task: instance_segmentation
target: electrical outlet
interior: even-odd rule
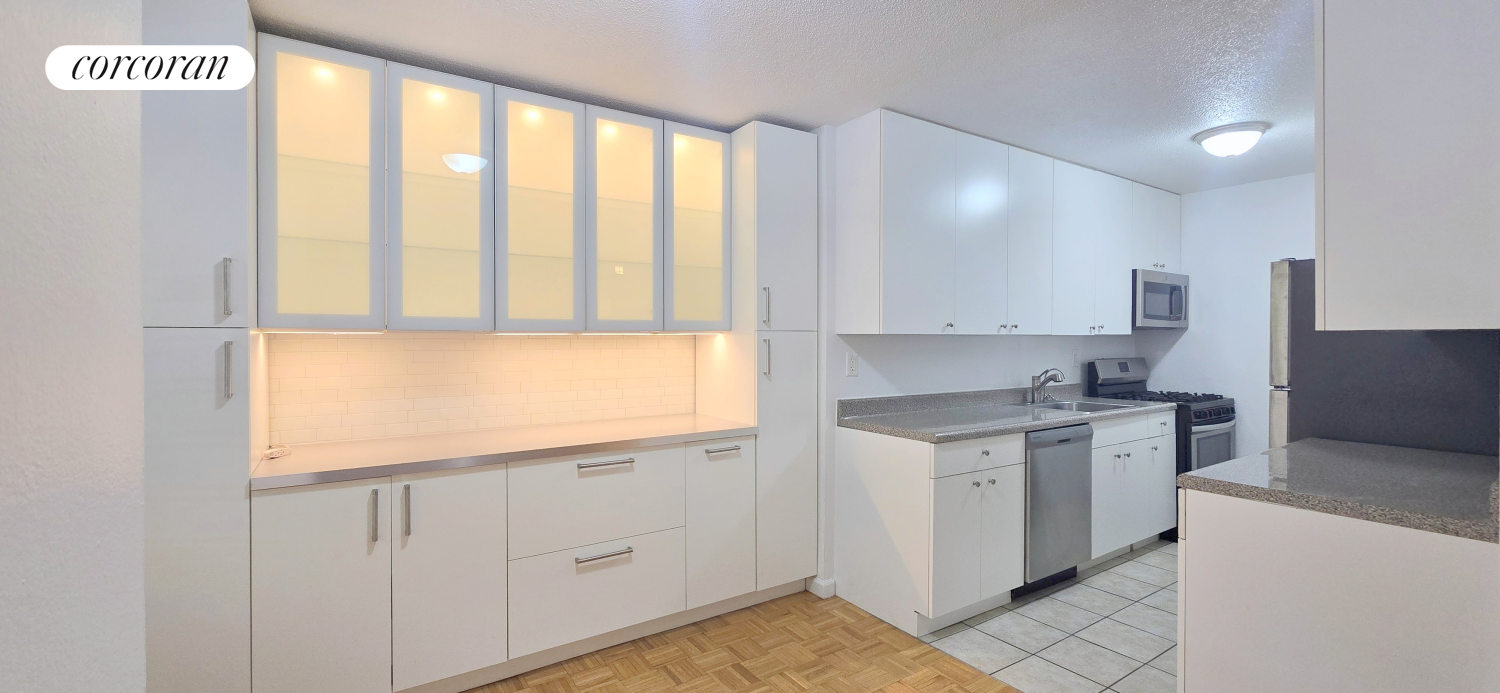
[[[859,373],[859,358],[857,354],[849,351],[846,355],[846,377],[858,377]]]
[[[1077,367],[1081,365],[1079,350],[1073,348],[1072,353],[1072,360],[1073,366]]]

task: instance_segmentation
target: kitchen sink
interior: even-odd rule
[[[1085,412],[1097,412],[1128,408],[1133,405],[1119,404],[1112,404],[1093,402],[1067,401],[1054,401],[1024,405],[1030,408]]]

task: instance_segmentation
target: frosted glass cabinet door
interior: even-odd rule
[[[259,325],[266,327],[381,329],[385,327],[385,159],[385,61],[263,34],[259,35],[257,88]]]
[[[730,326],[731,267],[730,166],[730,135],[723,133],[669,122],[664,125],[668,149],[664,154],[664,250],[665,330],[728,330]]]
[[[387,162],[389,275],[387,285],[388,326],[393,329],[494,330],[494,105],[492,84],[393,63],[387,67]]]
[[[585,329],[585,110],[583,104],[498,86],[495,90],[495,142],[497,278],[495,284],[496,329],[502,331],[581,331]]]
[[[588,211],[587,218],[587,329],[599,331],[646,331],[663,329],[663,302],[662,121],[589,105],[586,110]]]

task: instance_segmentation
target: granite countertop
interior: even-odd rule
[[[1497,475],[1500,470],[1500,457],[1444,452],[1312,438],[1179,475],[1180,488],[1242,498],[1488,542],[1500,540]]]
[[[293,445],[288,456],[260,461],[251,473],[250,486],[252,491],[507,463],[580,454],[590,454],[752,435],[758,434],[757,426],[696,414],[681,414],[584,422]]]
[[[1082,412],[1025,407],[1022,402],[1028,388],[1018,388],[892,397],[840,400],[838,426],[936,444],[970,439],[1000,436],[1100,420],[1175,410],[1176,404],[1150,403],[1083,397],[1079,385],[1052,385],[1047,391],[1057,400],[1092,402],[1125,406],[1102,412]]]

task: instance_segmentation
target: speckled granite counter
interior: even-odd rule
[[[1497,478],[1500,462],[1496,457],[1317,439],[1306,439],[1278,448],[1179,475],[1178,484],[1181,488],[1247,499],[1494,543],[1500,538]]]
[[[1048,392],[1057,400],[1090,402],[1124,406],[1106,411],[1084,412],[1032,408],[1021,405],[1027,388],[1018,388],[908,396],[839,400],[839,426],[936,444],[971,439],[1006,435],[1112,418],[1173,411],[1176,404],[1146,403],[1083,397],[1079,385],[1050,386]]]

